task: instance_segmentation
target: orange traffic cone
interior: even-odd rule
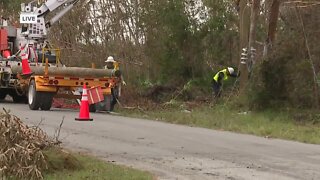
[[[31,75],[32,73],[32,72],[29,65],[28,60],[28,55],[24,53],[25,54],[21,54],[22,64],[22,74],[25,75]]]
[[[90,118],[89,111],[88,95],[87,92],[86,86],[84,83],[82,96],[80,109],[79,118],[75,118],[75,120],[82,121],[92,121],[94,120]]]

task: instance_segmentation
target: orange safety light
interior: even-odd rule
[[[5,50],[2,52],[2,56],[5,58],[9,58],[11,55],[11,54],[10,50]]]

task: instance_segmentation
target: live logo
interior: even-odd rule
[[[22,21],[35,21],[36,19],[36,17],[22,17]]]
[[[20,17],[20,23],[37,23],[37,16],[32,14],[21,14]]]

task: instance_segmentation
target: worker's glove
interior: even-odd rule
[[[125,87],[126,86],[126,82],[124,81],[122,81],[122,83]]]

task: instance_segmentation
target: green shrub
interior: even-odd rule
[[[297,40],[291,39],[292,40],[283,39],[280,44],[274,47],[274,52],[266,59],[255,68],[248,91],[249,107],[253,109],[258,109],[284,107],[309,108],[313,106],[316,101],[314,100],[313,81],[313,71],[310,62],[306,57],[308,57],[304,49],[306,48],[303,46],[304,42],[297,38]]]

